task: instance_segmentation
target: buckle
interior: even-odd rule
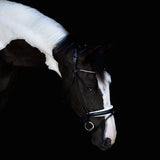
[[[94,126],[93,122],[89,121],[88,121],[84,123],[84,127],[88,132],[89,130],[89,132],[93,130],[95,126]]]

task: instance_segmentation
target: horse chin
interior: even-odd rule
[[[99,145],[92,142],[93,145],[97,147],[98,147],[98,149],[102,150],[100,151],[105,151],[111,148],[112,146],[113,145],[105,146],[103,144],[99,144]]]

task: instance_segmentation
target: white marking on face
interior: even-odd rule
[[[102,81],[97,75],[98,85],[98,86],[102,94],[103,102],[104,109],[110,109],[111,107],[110,97],[110,93],[109,86],[111,82],[111,77],[105,70],[104,75],[104,79],[103,83]],[[113,114],[105,123],[104,138],[104,139],[109,138],[112,140],[111,143],[112,144],[114,144],[116,137],[117,131],[116,133],[116,129],[115,122]],[[109,115],[107,114],[105,117],[106,117]]]

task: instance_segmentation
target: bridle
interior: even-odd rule
[[[78,56],[86,50],[86,48],[79,48],[81,49],[76,49],[74,53],[73,60],[73,77],[70,85],[69,86],[69,91],[74,82],[75,82],[79,101],[80,101],[80,104],[84,112],[84,116],[80,118],[82,119],[84,123],[84,127],[87,131],[92,132],[94,132],[106,121],[114,114],[113,106],[112,105],[108,106],[110,109],[103,109],[89,112],[84,102],[84,100],[80,91],[77,74],[79,72],[83,72],[92,74],[96,74],[96,72],[88,70],[77,68],[77,66]],[[90,117],[103,117],[106,116],[105,118],[105,119],[100,122],[98,126],[95,126],[93,122],[90,119]],[[105,115],[109,115],[107,116]]]

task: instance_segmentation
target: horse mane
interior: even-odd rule
[[[0,38],[0,50],[4,49],[12,40],[20,39],[24,39],[27,43],[34,47],[38,49],[43,53],[45,54],[46,58],[46,64],[48,65],[49,69],[53,69],[53,70],[58,67],[55,61],[52,56],[52,51],[56,44],[60,42],[68,33],[61,25],[54,20],[44,15],[37,10],[19,3],[13,2],[6,0],[0,0]]]
[[[99,77],[102,82],[106,81],[105,80],[104,73],[104,71],[107,72],[109,79],[106,80],[110,82],[111,82],[111,78],[108,72],[108,71],[111,72],[112,63],[111,65],[110,61],[112,60],[112,56],[114,52],[114,46],[112,42],[111,41],[107,41],[109,42],[101,44],[94,46],[90,46],[89,45],[88,50],[91,50],[90,51],[86,57],[86,59],[84,63],[88,64],[92,64],[91,65],[93,69]]]

